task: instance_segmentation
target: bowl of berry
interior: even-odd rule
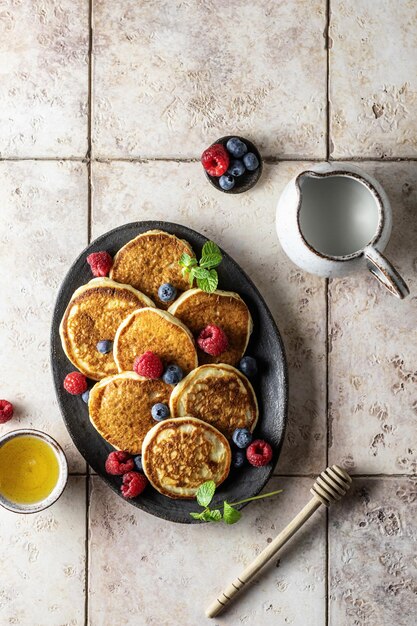
[[[219,190],[223,192],[232,194],[241,193],[250,189],[258,182],[262,172],[262,161],[261,156],[255,145],[247,139],[237,136],[228,135],[219,139],[206,149],[202,154],[201,161],[206,175],[211,184]]]

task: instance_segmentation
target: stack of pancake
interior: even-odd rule
[[[258,407],[255,393],[248,379],[235,367],[245,352],[252,329],[252,321],[248,308],[238,294],[219,290],[209,294],[198,289],[190,289],[178,263],[181,254],[195,255],[189,244],[168,233],[154,230],[143,233],[123,246],[116,255],[109,278],[95,278],[74,292],[60,325],[61,344],[69,360],[87,377],[98,382],[91,388],[88,404],[90,421],[101,435],[115,448],[134,455],[141,454],[144,471],[150,482],[159,492],[172,498],[192,498],[201,483],[211,479],[218,485],[228,476],[231,461],[230,440],[235,428],[254,429],[258,418]],[[176,386],[137,375],[133,370],[134,358],[150,350],[158,355],[165,367],[174,362],[184,371],[184,379]],[[195,341],[201,330],[210,324],[219,325],[228,336],[228,349],[216,358],[197,348]],[[169,282],[177,289],[177,299],[169,306],[158,299],[158,287]],[[151,416],[151,406],[161,402],[170,406],[170,418],[158,423]],[[104,340],[112,342],[112,350],[105,354],[97,351],[97,343]]]

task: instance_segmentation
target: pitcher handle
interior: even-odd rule
[[[384,287],[394,295],[400,299],[405,298],[409,293],[409,288],[403,279],[394,267],[386,258],[383,254],[373,247],[369,246],[364,251],[367,262],[367,266],[369,270],[379,281]]]

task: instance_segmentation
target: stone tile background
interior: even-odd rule
[[[29,3],[24,0],[2,0],[0,16],[0,53],[2,61],[0,88],[0,102],[2,113],[0,125],[0,157],[78,157],[86,155],[88,144],[88,44],[89,38],[88,25],[89,5],[85,0],[37,0]]]
[[[93,623],[102,626],[112,623],[122,624],[139,623],[164,625],[177,624],[200,624],[205,621],[202,610],[214,597],[219,584],[219,570],[223,580],[232,580],[279,531],[288,517],[297,513],[308,497],[311,479],[286,477],[274,478],[268,485],[268,490],[281,488],[284,483],[286,492],[280,495],[280,501],[266,498],[259,506],[246,509],[242,524],[225,528],[215,524],[205,527],[203,537],[200,526],[177,525],[142,514],[127,503],[118,504],[120,499],[114,494],[109,495],[107,489],[98,477],[94,477],[91,496],[90,539],[90,607]],[[316,600],[323,600],[325,591],[325,518],[323,510],[299,535],[293,546],[280,553],[280,560],[275,559],[264,575],[255,581],[245,597],[223,616],[214,620],[224,625],[251,624],[303,623],[306,613],[317,625],[324,622],[324,603]],[[141,537],[152,537],[152,541],[141,541]],[[126,581],[137,581],[137,585],[127,585]],[[291,600],[297,595],[298,602]]]
[[[46,624],[78,626],[84,623],[85,605],[84,595],[85,583],[85,518],[86,514],[85,497],[85,478],[80,476],[70,476],[66,490],[53,507],[32,515],[18,515],[0,508],[0,524],[2,541],[0,557],[1,569],[0,624],[22,624],[34,626],[42,626]]]
[[[0,1],[1,61],[0,196],[0,396],[15,400],[17,417],[0,432],[29,425],[47,430],[65,446],[72,474],[67,491],[55,506],[36,516],[20,517],[0,510],[3,542],[0,551],[0,623],[30,626],[126,625],[193,626],[208,623],[202,614],[207,601],[285,525],[307,499],[312,477],[329,463],[341,462],[355,477],[351,495],[328,512],[319,513],[249,590],[248,595],[212,624],[344,626],[410,626],[415,624],[417,456],[416,287],[417,277],[416,96],[417,44],[415,3],[410,0],[374,3],[367,0],[230,1],[220,10],[212,0],[149,3],[130,0],[62,0]],[[163,218],[185,223],[215,239],[239,261],[262,291],[283,335],[290,371],[289,423],[283,452],[269,487],[281,486],[286,490],[279,498],[248,507],[237,527],[182,527],[151,518],[117,499],[88,469],[67,435],[53,394],[49,365],[49,325],[56,292],[68,265],[91,238],[126,221]],[[274,215],[277,199],[286,181],[316,159],[357,160],[384,185],[392,202],[395,227],[386,253],[408,281],[412,295],[401,304],[385,293],[369,275],[326,282],[298,270],[284,255],[275,236]],[[264,175],[256,189],[240,197],[221,195],[207,184],[197,158],[206,144],[231,131],[252,138],[267,158]]]
[[[156,12],[154,4],[129,0],[117,3],[99,0],[94,3],[95,54],[93,147],[97,156],[144,157],[199,157],[204,145],[229,132],[230,128],[247,137],[253,137],[264,154],[286,156],[304,155],[308,158],[325,157],[326,55],[323,36],[326,20],[325,4],[319,0],[286,3],[267,0],[228,0],[219,11],[214,1],[160,1]]]
[[[417,145],[415,114],[417,103],[416,7],[412,0],[399,0],[394,7],[389,0],[380,0],[377,4],[364,0],[331,0],[330,49],[331,150],[334,158],[393,157],[417,157]]]

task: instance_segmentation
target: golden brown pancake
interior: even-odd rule
[[[155,380],[144,378],[133,372],[125,372],[104,379],[99,382],[91,389],[89,399],[89,413],[91,422],[104,439],[116,448],[134,454],[140,454],[145,434],[156,424],[151,414],[151,409],[154,404],[161,402],[167,405],[172,387],[159,379]]]
[[[231,452],[229,444],[223,435],[212,426],[192,417],[184,417],[177,419],[168,419],[159,423],[150,430],[145,437],[142,449],[142,460],[144,472],[154,488],[164,495],[178,499],[194,498],[198,487],[203,483],[209,480],[213,480],[217,486],[223,482],[229,473],[231,460]]]
[[[214,324],[222,328],[226,334],[230,345],[227,350],[217,357],[206,354],[197,347],[199,364],[214,363],[224,363],[232,365],[236,365],[242,357],[246,349],[252,330],[252,319],[247,306],[237,293],[218,290],[211,293],[207,293],[199,289],[191,289],[182,294],[170,307],[168,311],[180,319],[191,330],[196,340],[201,330],[210,324]]]
[[[193,338],[189,330],[177,319],[167,312],[154,308],[143,308],[130,314],[122,323],[117,331],[114,343],[114,356],[119,372],[132,370],[135,357],[149,351],[155,352],[166,366],[172,363],[179,365],[185,374],[197,367],[197,354]]]
[[[171,394],[170,403],[171,418],[180,417],[190,415],[209,423],[230,439],[235,428],[248,428],[251,432],[255,427],[258,417],[258,408],[256,396],[250,382],[243,374],[233,367],[226,364],[213,364],[201,366],[193,371],[176,386]]]
[[[118,327],[123,320],[133,311],[142,307],[154,307],[153,302],[143,294],[129,286],[117,283],[107,278],[95,278],[75,291],[68,305],[60,325],[60,334],[63,348],[68,358],[85,376],[97,380],[118,372],[111,350],[108,354],[101,354],[97,349],[97,343],[101,340],[108,340],[113,341]]]
[[[182,254],[186,253],[194,257],[194,253],[190,245],[185,241],[180,239],[175,236],[160,230],[153,230],[142,234],[133,239],[120,249],[115,256],[110,274],[111,278],[121,283],[126,283],[141,291],[152,298],[159,308],[167,309],[169,304],[158,300],[158,288],[165,283],[169,283],[175,286],[178,294],[189,288],[188,280],[182,276],[181,269],[178,263]]]

